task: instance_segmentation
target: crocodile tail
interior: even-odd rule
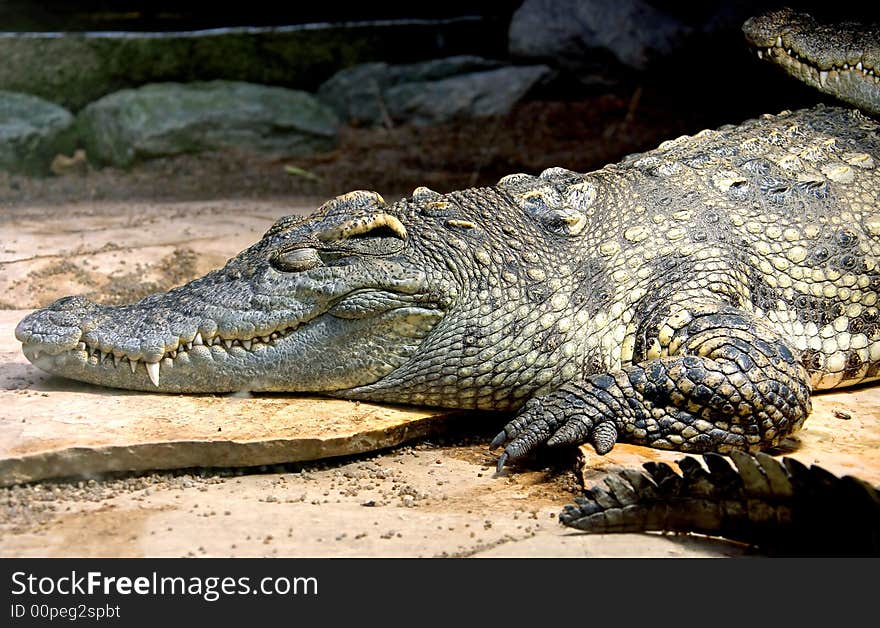
[[[653,531],[695,533],[720,537],[750,545],[769,555],[822,556],[880,556],[880,495],[877,488],[860,479],[850,476],[838,477],[816,465],[808,467],[791,458],[780,461],[763,453],[752,454],[738,451],[730,453],[733,466],[722,456],[710,453],[703,455],[705,467],[693,456],[678,460],[680,474],[664,463],[647,462],[643,466],[644,470],[624,469],[605,477],[603,486],[593,486],[560,513],[560,521],[565,525],[592,533],[648,532]]]

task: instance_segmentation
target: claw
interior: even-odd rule
[[[496,448],[502,444],[507,440],[507,431],[503,430],[494,437],[489,446],[491,450],[492,449]]]
[[[496,468],[496,473],[500,474],[509,457],[506,451],[500,455],[498,460]]]

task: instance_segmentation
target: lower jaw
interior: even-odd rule
[[[252,376],[242,375],[239,368],[224,368],[224,363],[247,357],[230,355],[234,353],[244,353],[244,349],[235,349],[228,352],[220,348],[214,349],[204,348],[206,355],[195,358],[182,353],[175,359],[167,358],[158,363],[158,386],[154,383],[144,362],[137,362],[133,372],[127,359],[119,362],[115,365],[110,357],[100,364],[80,350],[56,355],[43,354],[34,358],[25,349],[25,355],[37,367],[49,374],[106,387],[149,392],[208,393],[290,389],[290,385],[283,385],[255,375],[256,369],[251,367]]]

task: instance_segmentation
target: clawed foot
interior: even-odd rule
[[[498,462],[499,473],[508,460],[520,458],[542,445],[574,445],[591,442],[599,455],[609,452],[619,438],[636,444],[695,453],[713,451],[720,453],[773,446],[802,425],[810,410],[810,381],[806,370],[795,358],[796,352],[760,319],[729,306],[716,304],[669,317],[669,325],[681,336],[679,354],[660,357],[566,383],[553,392],[528,401],[513,420],[492,440],[492,447],[505,446]]]
[[[507,461],[521,458],[543,445],[551,446],[574,445],[590,442],[598,454],[604,455],[612,449],[618,438],[618,431],[613,421],[605,416],[596,408],[575,395],[551,395],[530,400],[519,413],[491,442],[490,449],[505,445],[497,464],[497,473],[501,472]]]

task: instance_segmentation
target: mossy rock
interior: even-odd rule
[[[0,91],[0,169],[15,173],[30,175],[47,175],[50,171],[50,164],[57,154],[71,154],[76,146],[75,118],[69,111],[55,104],[31,95],[4,91]]]
[[[339,123],[334,113],[310,94],[301,91],[233,81],[211,81],[188,83],[160,83],[120,91],[103,97],[80,111],[77,122],[82,142],[91,161],[100,165],[129,166],[138,160],[229,147],[244,147],[258,151],[300,156],[331,150],[337,144]]]

